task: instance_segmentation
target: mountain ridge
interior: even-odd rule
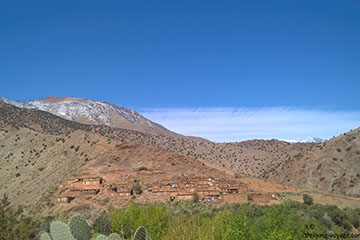
[[[90,124],[103,125],[134,130],[146,133],[169,136],[183,137],[183,136],[167,129],[159,124],[151,121],[135,111],[121,107],[115,105],[104,101],[95,101],[83,98],[59,97],[49,97],[38,100],[24,101],[26,102],[11,100],[4,97],[0,97],[0,101],[20,108],[34,109],[48,112],[68,120],[86,124]]]
[[[134,142],[138,143],[158,146],[164,149],[200,158],[221,166],[245,176],[258,177],[270,168],[300,153],[304,153],[317,145],[310,143],[298,143],[292,144],[276,140],[250,140],[241,142],[225,143],[215,143],[207,140],[203,140],[196,138],[156,135],[149,134],[133,130],[111,127],[103,125],[89,125],[67,120],[47,112],[31,109],[20,108],[4,103],[0,103],[0,112],[3,117],[0,121],[0,129],[1,127],[1,122],[12,125],[16,128],[22,127],[26,127],[54,134],[68,134],[77,130],[84,130],[90,132],[94,132],[109,138],[126,142]]]

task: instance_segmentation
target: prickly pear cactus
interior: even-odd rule
[[[50,226],[50,230],[51,236],[53,240],[76,240],[72,235],[69,228],[65,223],[59,222],[52,222]]]
[[[71,218],[70,223],[70,229],[71,233],[75,239],[80,240],[89,240],[91,237],[90,233],[90,229],[86,221],[82,216],[78,215],[75,215]]]
[[[49,234],[47,233],[42,233],[40,237],[40,240],[52,240]]]
[[[147,240],[147,233],[145,227],[139,227],[136,232],[134,238],[134,240]]]
[[[115,233],[111,233],[108,237],[108,240],[121,240],[121,238],[119,234]]]
[[[103,235],[99,235],[96,239],[97,240],[108,240],[108,238],[107,237]]]

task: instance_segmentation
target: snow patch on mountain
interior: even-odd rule
[[[283,141],[291,143],[321,143],[326,141],[326,140],[316,137],[308,137],[300,140],[296,140],[282,139],[278,139],[281,141]]]
[[[112,126],[113,122],[112,114],[117,115],[126,120],[134,124],[139,123],[143,123],[147,124],[150,128],[156,128],[156,125],[138,113],[134,111],[117,106],[109,103],[98,101],[94,101],[87,99],[80,98],[76,99],[64,100],[58,101],[36,100],[24,102],[11,100],[0,96],[0,101],[22,108],[33,109],[45,111],[69,120],[76,121],[81,118],[86,119],[91,122],[95,124],[100,124],[105,125]]]
[[[301,143],[321,143],[325,141],[326,141],[326,140],[316,137],[308,137],[306,138],[305,138],[299,141]]]

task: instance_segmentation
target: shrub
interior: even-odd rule
[[[194,203],[199,202],[199,198],[200,200],[199,194],[195,192],[194,194],[193,192],[193,202],[196,202]]]
[[[35,238],[35,231],[38,225],[31,217],[26,217],[23,213],[23,208],[18,208],[16,212],[10,208],[10,202],[6,194],[0,201],[0,240],[24,240],[31,239]]]
[[[142,192],[141,186],[140,186],[139,182],[135,182],[135,184],[133,186],[133,191],[137,194],[141,194]]]
[[[107,235],[111,233],[111,224],[108,216],[105,211],[97,218],[96,218],[91,227],[95,232],[99,232],[103,234]]]
[[[313,203],[313,199],[310,195],[306,194],[303,195],[303,200],[305,204],[310,205],[314,204]]]

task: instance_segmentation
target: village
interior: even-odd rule
[[[118,169],[107,173],[102,176],[84,175],[68,179],[65,183],[61,185],[55,195],[54,200],[54,204],[66,204],[70,203],[75,199],[88,199],[100,195],[115,200],[115,199],[125,203],[133,199],[145,202],[158,202],[188,200],[194,200],[210,204],[233,203],[251,203],[263,205],[278,198],[278,193],[255,191],[249,188],[248,184],[241,182],[241,179],[233,178],[216,178],[209,176],[175,176],[170,179],[162,179],[163,172],[159,170],[155,169],[150,170],[146,169],[138,169],[134,170]],[[148,181],[147,176],[157,176],[155,181]]]

